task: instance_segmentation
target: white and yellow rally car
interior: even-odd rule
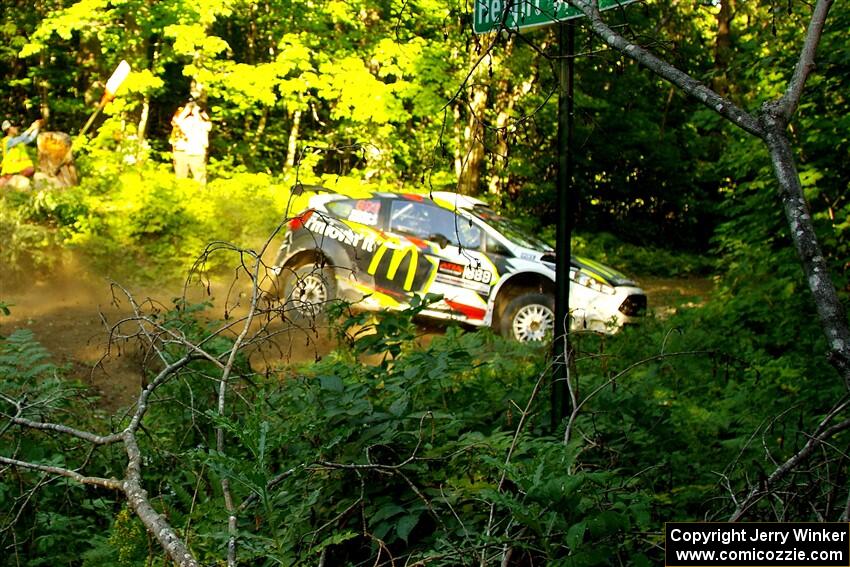
[[[272,270],[278,279],[277,294],[303,316],[315,316],[326,302],[339,298],[353,303],[362,310],[404,309],[415,295],[433,294],[442,297],[421,313],[426,316],[457,321],[474,326],[491,326],[506,336],[522,341],[538,341],[555,332],[554,300],[555,260],[554,249],[476,199],[447,192],[433,192],[430,198],[422,195],[373,192],[355,198],[313,186],[307,209],[290,220]],[[619,272],[588,259],[573,257],[571,263],[570,309],[573,328],[609,332],[638,319],[646,310],[646,295],[638,285]]]

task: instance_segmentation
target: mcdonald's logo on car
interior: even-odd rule
[[[387,278],[391,281],[395,279],[399,268],[404,259],[410,254],[411,257],[403,287],[407,291],[411,291],[418,263],[419,255],[418,249],[413,245],[399,248],[390,245],[389,242],[383,242],[376,251],[369,265],[367,272],[370,275],[374,276],[385,253],[388,249],[392,250],[392,254],[387,271]]]

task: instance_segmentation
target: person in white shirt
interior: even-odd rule
[[[170,141],[172,145],[175,173],[178,178],[188,178],[190,171],[194,180],[204,185],[206,184],[206,158],[208,143],[208,136],[211,129],[211,123],[207,114],[195,102],[190,100],[185,106],[178,109],[172,120],[173,129]]]

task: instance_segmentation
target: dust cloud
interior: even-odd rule
[[[123,291],[108,278],[92,273],[75,255],[65,252],[48,274],[17,282],[0,274],[0,300],[10,306],[11,316],[0,315],[0,336],[7,336],[17,329],[30,329],[36,338],[52,355],[52,361],[67,368],[66,375],[94,389],[100,397],[100,404],[104,409],[113,410],[134,404],[145,379],[146,357],[138,345],[124,342],[109,344],[110,328],[120,321],[133,316],[132,306]],[[152,288],[124,286],[147,311],[153,308],[163,311],[173,308],[175,299],[183,296],[190,304],[209,300],[213,305],[201,314],[209,320],[231,318],[246,312],[251,297],[246,277],[240,280],[199,282],[188,285],[174,284]],[[259,372],[289,363],[316,360],[331,350],[333,342],[328,333],[321,330],[289,330],[276,328],[275,341],[248,352],[252,367]]]

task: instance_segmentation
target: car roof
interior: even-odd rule
[[[433,200],[445,208],[454,209],[472,209],[476,206],[488,206],[485,202],[475,198],[454,192],[446,191],[437,191],[430,194]]]
[[[429,193],[396,192],[386,191],[376,191],[364,189],[362,193],[354,194],[338,191],[317,185],[302,185],[303,191],[326,196],[329,200],[346,199],[363,199],[380,198],[392,200],[402,200],[422,202],[432,202],[439,206],[450,210],[465,209],[471,209],[477,206],[488,206],[485,202],[472,197],[448,191],[436,191]]]

